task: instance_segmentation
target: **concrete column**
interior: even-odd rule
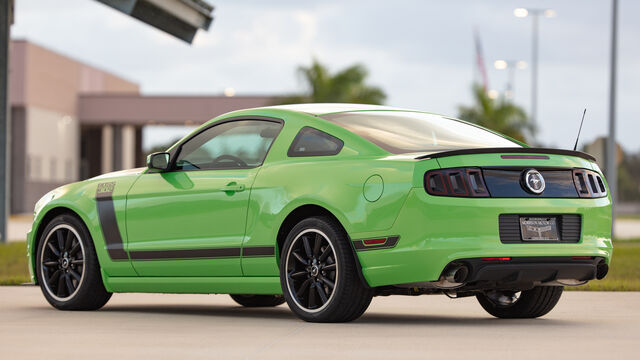
[[[113,171],[114,159],[113,160],[114,148],[114,136],[113,127],[110,125],[104,125],[102,128],[101,151],[101,172],[105,173]]]
[[[121,154],[121,164],[123,169],[128,169],[135,168],[136,164],[136,131],[135,126],[131,125],[123,125],[121,128],[121,145],[122,149]]]
[[[112,167],[112,171],[117,171],[123,169],[122,162],[122,125],[112,125],[113,140],[112,145],[112,160],[113,158]]]

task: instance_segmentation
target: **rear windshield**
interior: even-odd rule
[[[508,147],[521,147],[519,144],[481,128],[456,120],[446,118],[436,115],[416,112],[396,111],[364,111],[362,112],[337,113],[321,116],[323,118],[340,126],[362,137],[388,151],[395,154],[422,152],[438,152],[450,150],[477,148]]]

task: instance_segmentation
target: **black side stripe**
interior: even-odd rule
[[[112,260],[128,260],[129,258],[127,254],[124,250],[123,243],[117,223],[113,201],[112,194],[115,187],[115,182],[99,183],[98,185],[96,194],[97,210],[99,219],[108,254]]]
[[[254,257],[271,256],[275,255],[275,247],[273,246],[257,246],[253,247],[244,247],[242,250],[242,256],[245,257]]]
[[[354,248],[358,251],[363,251],[381,249],[386,249],[395,247],[397,244],[400,236],[391,236],[387,238],[386,242],[380,244],[374,245],[364,245],[363,240],[367,239],[359,240],[353,240]]]
[[[190,259],[213,258],[220,258],[249,257],[267,257],[275,255],[275,246],[254,246],[256,247],[232,248],[219,248],[197,249],[158,250],[142,250],[128,251],[132,260],[151,260],[174,259]]]
[[[241,248],[214,248],[212,249],[191,249],[169,250],[132,251],[129,252],[132,260],[143,260],[166,259],[186,259],[209,258],[223,258],[240,257],[241,253]]]

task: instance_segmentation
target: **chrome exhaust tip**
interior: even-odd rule
[[[452,265],[445,270],[443,274],[438,281],[433,283],[433,286],[443,289],[448,289],[457,288],[463,286],[469,274],[469,270],[467,266],[461,265]]]
[[[468,277],[469,271],[467,267],[465,266],[454,266],[446,272],[445,279],[447,281],[453,283],[464,283],[467,277]]]

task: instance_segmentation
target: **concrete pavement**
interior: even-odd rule
[[[249,309],[238,306],[226,295],[115,294],[104,309],[93,312],[65,312],[52,309],[35,286],[0,287],[0,359],[7,359],[205,359],[398,359],[428,358],[433,359],[570,359],[587,358],[639,359],[640,355],[640,293],[565,292],[558,306],[546,317],[530,320],[497,320],[485,313],[473,298],[451,300],[443,296],[403,297],[399,296],[375,298],[367,313],[358,321],[346,324],[314,324],[302,322],[293,316],[286,305],[267,309]]]

